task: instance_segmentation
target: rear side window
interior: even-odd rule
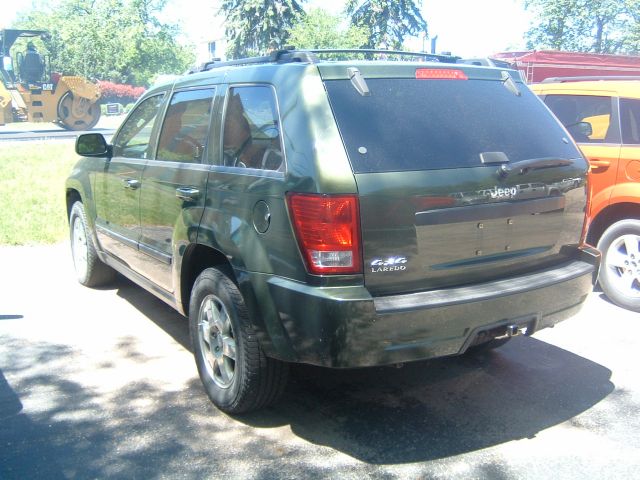
[[[276,171],[284,169],[284,161],[281,140],[280,124],[274,90],[269,86],[248,86],[234,87],[229,89],[225,114],[223,138],[223,154],[224,164],[228,166],[259,169]]]
[[[611,97],[605,96],[563,95],[552,95],[545,96],[545,102],[564,126],[565,126],[576,142],[581,143],[600,143],[607,142],[614,131],[612,127],[612,107]],[[590,125],[591,133],[585,132],[579,123],[586,123]]]
[[[634,99],[620,99],[620,111],[622,131],[622,140],[624,144],[640,144],[640,100]]]
[[[204,89],[200,90],[192,90],[174,93],[163,124],[159,139],[157,154],[159,160],[200,163],[202,161],[208,135],[214,89]]]
[[[334,80],[325,82],[333,110],[354,171],[358,173],[371,172],[423,170],[482,166],[479,154],[487,152],[504,152],[511,162],[535,158],[575,158],[580,155],[575,147],[562,141],[566,135],[542,104],[525,86],[519,86],[522,96],[517,96],[498,81],[457,80],[365,79],[372,95],[361,96],[349,80]]]

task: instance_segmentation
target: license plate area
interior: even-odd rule
[[[501,321],[491,325],[477,328],[469,336],[460,353],[464,353],[468,348],[477,345],[496,339],[509,338],[519,336],[530,336],[537,330],[537,326],[539,322],[539,315],[532,314],[511,319]]]

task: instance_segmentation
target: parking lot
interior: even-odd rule
[[[232,419],[213,408],[201,387],[190,350],[186,320],[156,298],[122,278],[109,289],[90,290],[76,284],[66,243],[53,246],[0,247],[0,448],[0,478],[422,478],[640,478],[640,376],[637,369],[639,315],[612,305],[598,291],[592,294],[581,314],[532,338],[517,338],[493,353],[373,369],[340,371],[297,365],[282,402],[264,411]]]

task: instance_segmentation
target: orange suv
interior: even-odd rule
[[[600,79],[580,77],[576,78],[553,79],[529,86],[553,112],[572,136],[590,162],[590,175],[591,201],[588,210],[588,242],[597,246],[604,256],[599,276],[599,282],[606,295],[616,304],[635,311],[640,311],[640,80],[634,79],[621,80],[604,77]]]

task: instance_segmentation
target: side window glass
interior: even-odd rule
[[[610,128],[611,124],[611,97],[599,96],[564,95],[547,95],[545,102],[564,126],[578,143],[602,143],[607,141],[608,137],[612,132]]]
[[[214,93],[214,89],[202,89],[177,92],[172,98],[165,117],[159,139],[157,154],[157,160],[201,163],[206,145]]]
[[[117,137],[114,141],[113,150],[113,155],[130,158],[148,158],[149,152],[149,146],[154,124],[164,97],[164,94],[153,96],[148,98],[139,104],[122,126]]]
[[[622,134],[622,140],[623,144],[640,144],[640,100],[632,99],[620,99],[621,120]]]
[[[223,135],[223,157],[224,165],[276,171],[282,171],[284,167],[284,161],[281,143],[280,125],[274,92],[272,88],[267,86],[246,86],[230,88],[228,93]]]

